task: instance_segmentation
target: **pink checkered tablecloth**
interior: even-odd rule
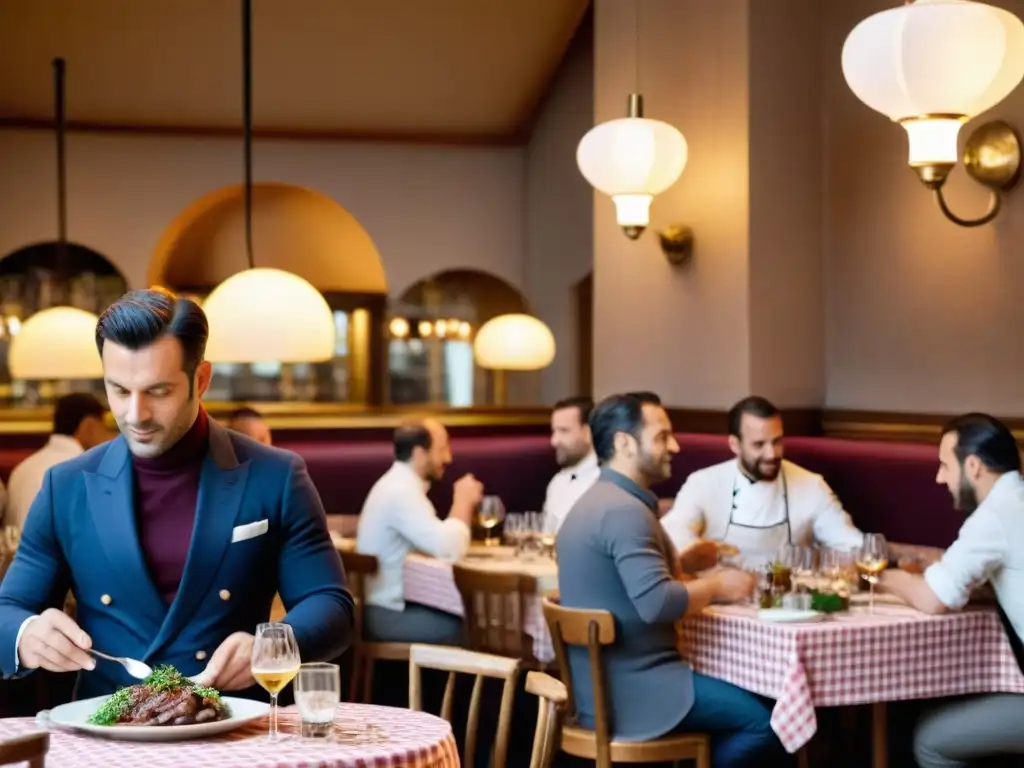
[[[441,560],[420,555],[411,555],[406,559],[403,575],[404,598],[408,601],[415,602],[453,615],[464,616],[464,609],[461,596],[455,584],[451,564]],[[542,613],[541,596],[548,589],[557,589],[557,570],[554,565],[519,563],[508,561],[502,563],[496,562],[491,565],[476,564],[480,567],[521,569],[529,568],[535,571],[551,571],[538,582],[539,594],[524,601],[523,631],[533,639],[533,651],[537,660],[547,663],[555,659],[550,633]]]
[[[996,612],[982,607],[939,616],[926,616],[904,605],[881,603],[870,616],[862,606],[818,623],[784,624],[759,621],[753,608],[734,606],[709,608],[702,616],[682,622],[685,653],[696,672],[728,681],[744,689],[776,699],[771,725],[788,751],[795,752],[810,740],[817,728],[815,707],[854,705],[989,692],[1024,692],[1024,681]]]
[[[221,768],[459,768],[460,760],[450,726],[446,721],[429,714],[382,706],[342,703],[335,718],[336,734],[334,742],[297,738],[274,744],[266,742],[267,726],[266,718],[223,736],[186,742],[162,743],[140,743],[101,738],[53,728],[46,765],[56,768],[114,768],[120,766],[144,766],[148,768],[195,768],[200,765]],[[30,718],[0,719],[0,740],[41,730],[40,721]],[[298,711],[291,707],[280,710],[280,731],[297,734],[299,727]]]

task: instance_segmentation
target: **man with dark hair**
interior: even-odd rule
[[[420,552],[452,563],[464,557],[470,545],[472,520],[483,495],[483,485],[469,473],[455,482],[452,507],[446,519],[440,520],[427,494],[431,482],[441,479],[452,458],[448,434],[444,426],[436,419],[426,418],[401,424],[394,432],[394,462],[390,469],[376,482],[365,500],[358,522],[356,549],[360,552],[378,557],[379,571],[366,583],[365,630],[368,637],[381,642],[416,642],[457,645],[462,643],[462,622],[459,617],[405,600],[403,584],[404,559],[412,552]]]
[[[597,479],[599,472],[597,458],[593,448],[588,420],[594,403],[590,397],[581,396],[564,399],[556,403],[551,414],[551,441],[560,470],[548,483],[543,509],[547,522],[553,530],[557,531],[569,510],[578,499]]]
[[[1014,436],[1002,422],[986,414],[972,413],[954,419],[944,427],[938,450],[939,467],[935,482],[947,486],[955,506],[967,516],[953,545],[921,575],[895,569],[884,571],[879,584],[919,610],[932,614],[959,610],[967,604],[974,589],[987,582],[995,593],[998,610],[1018,662],[1024,672],[1024,480],[1021,476],[1021,456]],[[924,768],[955,768],[1002,755],[1024,756],[1024,694],[995,693],[977,696],[941,706],[924,716],[915,733],[914,748],[918,764]]]
[[[638,400],[642,403],[646,403],[660,406],[662,405],[662,401],[659,395],[651,391],[632,391],[625,394]]]
[[[112,435],[104,422],[106,409],[94,395],[86,393],[74,393],[59,398],[54,407],[52,434],[46,444],[14,467],[9,478],[8,489],[8,501],[4,520],[6,524],[20,529],[39,490],[42,486],[45,473],[52,467],[110,439]]]
[[[783,459],[783,423],[779,410],[764,397],[750,396],[737,402],[728,413],[728,443],[736,458],[691,473],[677,495],[672,507],[661,522],[679,549],[702,537],[735,547],[749,566],[756,567],[772,560],[784,544],[809,546],[815,543],[839,549],[854,549],[862,544],[863,534],[855,527],[836,496],[821,476]]]
[[[77,697],[101,696],[134,682],[120,664],[95,659],[86,651],[94,647],[115,656],[139,659],[153,666],[168,664],[216,689],[259,695],[250,668],[255,626],[267,620],[276,592],[281,596],[303,660],[326,660],[340,656],[351,640],[352,602],[316,489],[300,457],[244,439],[210,419],[200,402],[211,380],[211,364],[204,360],[208,321],[197,304],[162,291],[142,290],[126,294],[101,314],[96,333],[109,405],[122,435],[115,440],[48,470],[26,522],[17,554],[0,587],[0,670],[6,678],[39,667],[58,672],[93,670],[78,677]],[[73,586],[79,625],[53,605]]]
[[[770,726],[770,706],[754,695],[728,683],[693,672],[678,651],[675,623],[684,617],[698,614],[713,600],[734,601],[749,597],[755,587],[753,575],[726,567],[700,578],[675,577],[682,564],[656,517],[657,499],[649,487],[671,476],[671,457],[680,450],[665,409],[626,394],[607,398],[594,409],[590,421],[595,450],[602,466],[600,477],[569,512],[556,539],[560,600],[566,608],[609,610],[616,622],[616,642],[603,652],[612,738],[643,742],[678,730],[708,732],[713,738],[713,765],[717,768],[748,768],[781,756],[780,745]],[[595,705],[586,647],[572,647],[569,657],[579,718],[584,728],[594,728]]]
[[[258,410],[247,406],[236,409],[230,416],[228,422],[229,428],[251,438],[264,445],[272,446],[272,433],[262,414]]]

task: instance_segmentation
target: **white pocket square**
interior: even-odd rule
[[[260,521],[248,524],[237,526],[233,528],[232,537],[231,541],[234,543],[247,540],[266,534],[269,528],[269,521],[265,519]]]

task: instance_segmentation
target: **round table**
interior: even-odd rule
[[[335,717],[336,732],[333,741],[298,738],[300,719],[294,707],[280,709],[279,728],[294,737],[281,743],[268,743],[266,718],[221,736],[187,742],[141,743],[101,738],[50,727],[51,741],[45,764],[57,768],[105,768],[134,765],[150,768],[194,768],[199,765],[214,768],[460,768],[459,756],[450,725],[434,715],[402,709],[372,705],[342,703]],[[31,718],[0,718],[0,740],[44,729],[38,720]]]

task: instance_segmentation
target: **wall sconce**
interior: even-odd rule
[[[958,158],[957,140],[961,125],[1005,99],[1024,78],[1024,23],[1008,11],[971,0],[908,0],[904,5],[874,14],[860,22],[847,37],[842,52],[842,69],[848,86],[863,103],[906,128],[909,146],[908,163],[927,187],[933,190],[941,211],[954,223],[972,228],[992,221],[1000,210],[1001,194],[1016,184],[1020,163],[1020,141],[1016,132],[1001,120],[982,125],[969,137],[963,160],[969,175],[992,191],[992,200],[988,211],[980,218],[967,221],[950,212],[942,194],[942,186]]]
[[[593,187],[612,198],[615,205],[617,222],[629,238],[636,241],[650,223],[650,206],[654,196],[663,192],[675,183],[685,168],[688,157],[688,147],[684,136],[673,126],[665,122],[643,118],[643,95],[634,93],[629,95],[627,116],[599,124],[585,134],[577,147],[577,162],[582,174]]]
[[[690,227],[681,225],[672,225],[658,233],[661,248],[669,263],[674,266],[680,266],[692,260],[694,238],[693,231]]]

